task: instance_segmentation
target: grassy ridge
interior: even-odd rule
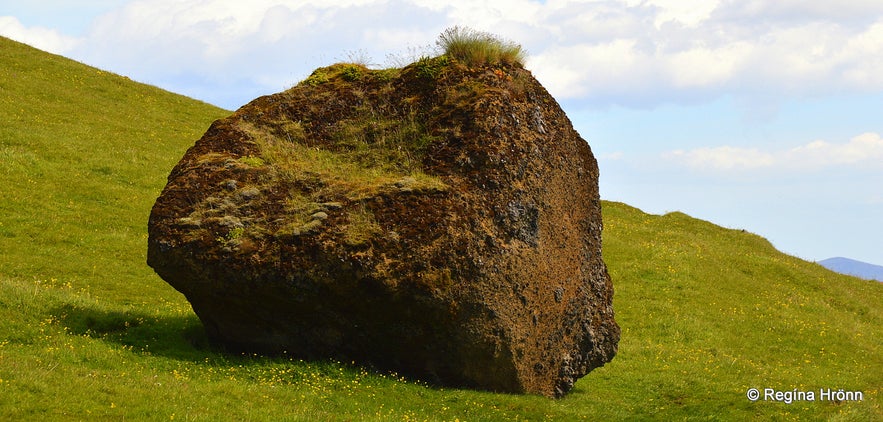
[[[723,419],[882,420],[881,389],[883,385],[883,284],[837,275],[819,266],[780,253],[761,237],[716,226],[678,213],[655,217],[623,204],[604,202],[604,254],[616,287],[614,306],[624,335],[615,361],[583,378],[570,395],[561,400],[434,388],[341,363],[219,354],[207,347],[198,322],[183,297],[157,278],[144,263],[147,215],[172,166],[213,120],[228,112],[0,38],[0,189],[0,420],[152,419],[157,420],[483,420]],[[809,391],[827,388],[863,391],[863,402],[749,402],[744,394],[749,387]]]
[[[730,230],[677,213],[654,217],[623,204],[604,203],[605,254],[616,289],[615,308],[624,333],[619,355],[609,368],[633,382],[621,385],[621,393],[634,395],[632,415],[688,417],[698,415],[745,419],[759,415],[803,419],[848,417],[857,420],[876,420],[883,417],[880,401],[883,378],[881,284],[835,274],[818,265],[780,253],[764,238],[738,230]],[[862,403],[839,404],[817,402],[748,402],[745,394],[748,388],[811,391],[827,388],[864,391],[865,399]]]
[[[29,280],[60,279],[109,298],[136,301],[153,298],[166,288],[154,282],[150,269],[133,263],[145,261],[144,241],[147,217],[171,167],[189,145],[203,133],[212,120],[228,113],[215,107],[29,48],[6,39],[0,39],[0,110],[4,119],[0,129],[0,187],[4,195],[0,207],[0,250],[4,251],[1,266],[3,276]]]

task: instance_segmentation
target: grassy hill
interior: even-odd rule
[[[620,203],[604,202],[604,252],[616,289],[614,304],[623,333],[619,353],[613,362],[580,380],[571,394],[560,400],[428,387],[420,383],[336,362],[309,362],[277,357],[223,355],[206,346],[199,322],[182,296],[166,285],[145,265],[146,219],[171,167],[212,122],[228,112],[0,38],[0,282],[0,420],[148,419],[153,420],[535,420],[682,419],[883,420],[883,284],[835,274],[818,265],[784,255],[755,234],[722,228],[677,212],[657,217]],[[748,401],[748,388],[814,391],[816,401]],[[821,401],[819,389],[862,391],[863,401]]]

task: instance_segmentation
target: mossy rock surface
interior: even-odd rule
[[[578,378],[613,358],[620,335],[612,310],[612,287],[601,253],[601,223],[597,165],[588,144],[578,135],[556,102],[528,71],[515,63],[470,67],[443,56],[421,60],[402,69],[373,70],[354,64],[339,64],[316,70],[309,78],[287,91],[256,99],[226,118],[216,121],[174,168],[150,215],[148,261],[161,277],[188,297],[211,339],[234,350],[287,353],[306,358],[337,358],[372,365],[441,384],[555,396],[564,395]]]

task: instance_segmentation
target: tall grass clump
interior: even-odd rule
[[[437,44],[446,55],[461,61],[471,66],[502,64],[513,65],[511,64],[523,65],[526,57],[526,53],[519,44],[506,40],[501,39],[493,34],[486,32],[458,26],[454,26],[445,30],[439,37]]]

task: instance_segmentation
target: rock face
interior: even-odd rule
[[[444,56],[421,60],[402,69],[370,70],[359,65],[340,64],[316,70],[309,78],[285,92],[256,99],[227,118],[215,122],[174,168],[149,220],[148,262],[162,278],[186,296],[212,340],[231,349],[357,361],[444,385],[561,397],[584,375],[614,358],[620,334],[612,307],[612,285],[601,255],[601,221],[597,164],[587,143],[580,137],[554,99],[523,67],[503,65],[470,68]]]

